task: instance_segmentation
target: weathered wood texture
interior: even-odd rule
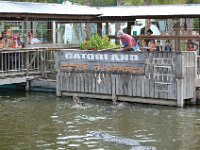
[[[148,98],[150,99],[154,99],[154,101],[162,99],[163,100],[170,101],[162,104],[167,104],[177,102],[177,106],[182,107],[184,103],[184,99],[193,98],[195,90],[195,85],[196,81],[194,79],[196,78],[195,67],[195,60],[196,54],[192,52],[185,52],[181,53],[171,52],[146,52],[141,54],[145,56],[144,63],[144,74],[137,75],[130,73],[125,72],[125,73],[99,72],[93,72],[85,70],[82,72],[77,72],[72,69],[68,70],[60,70],[61,75],[59,79],[61,84],[61,93],[79,93],[107,96],[115,97],[122,100],[128,98],[130,99],[136,97],[141,98],[145,98],[145,102],[149,103],[148,102]],[[58,63],[57,68],[61,68],[61,64],[72,64],[76,61],[66,60],[61,56],[63,53],[60,52],[60,58],[63,58],[62,63]],[[106,62],[111,67],[114,63],[112,62]],[[99,65],[102,65],[102,62],[98,61]],[[86,59],[83,63],[87,63]],[[126,53],[127,55],[132,54],[130,53]]]

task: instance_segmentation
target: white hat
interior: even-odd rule
[[[119,30],[117,33],[117,37],[119,38],[125,33],[121,30]]]

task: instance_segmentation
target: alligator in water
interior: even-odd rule
[[[136,140],[125,138],[120,137],[111,135],[107,133],[96,131],[90,131],[87,133],[91,134],[91,135],[103,140],[103,141],[117,143],[117,144],[121,144],[131,146],[131,150],[156,150],[156,148],[155,147],[147,146],[141,146],[141,143],[137,140]]]
[[[127,103],[123,102],[121,103],[115,103],[111,106],[109,106],[109,107],[105,109],[105,111],[112,112],[118,112],[116,111],[121,110],[127,107],[129,105]]]

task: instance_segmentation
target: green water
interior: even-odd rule
[[[104,101],[87,99],[83,99],[84,105],[80,105],[73,102],[71,98],[64,97],[60,98],[56,97],[53,93],[35,93],[13,92],[4,92],[0,91],[0,150],[77,150],[150,150],[200,150],[200,108],[196,107],[186,107],[182,109],[180,108],[147,105],[131,104],[122,104],[121,107],[114,106],[110,101]],[[91,134],[92,132],[101,134]],[[137,143],[135,146],[132,141]]]

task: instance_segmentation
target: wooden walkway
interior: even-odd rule
[[[54,51],[53,49],[41,48],[33,48],[29,49],[17,49],[19,50],[13,49],[1,49],[0,52],[0,85],[18,83],[22,83],[32,79],[36,77],[47,76],[48,73],[53,72],[54,68]]]

